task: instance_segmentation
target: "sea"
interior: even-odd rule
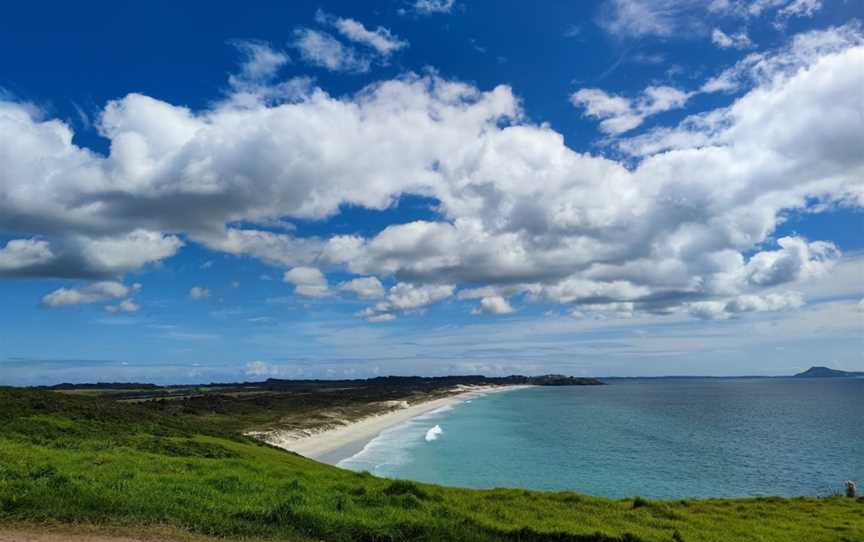
[[[474,397],[420,416],[383,432],[352,457],[342,460],[338,466],[388,477],[475,488],[514,487],[541,490],[572,490],[587,494],[617,498],[637,496],[661,499],[762,496],[827,496],[841,491],[844,480],[852,480],[864,487],[864,378],[812,379],[784,378],[690,378],[682,379],[610,379],[604,386],[532,387]]]

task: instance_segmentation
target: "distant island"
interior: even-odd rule
[[[855,377],[864,377],[864,372],[843,371],[822,366],[814,366],[805,371],[794,375],[792,377],[801,378],[832,378]]]

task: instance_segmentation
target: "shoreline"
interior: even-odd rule
[[[532,385],[507,385],[503,386],[460,386],[454,389],[452,394],[407,406],[379,414],[365,417],[341,426],[305,435],[277,430],[264,433],[252,433],[251,435],[275,446],[327,464],[334,465],[357,454],[370,442],[380,435],[383,431],[424,414],[483,395],[533,387]]]

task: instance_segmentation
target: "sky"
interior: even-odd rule
[[[785,375],[816,365],[864,371],[864,10],[858,0],[653,0],[545,1],[392,0],[376,2],[100,2],[8,5],[0,24],[0,277],[0,386],[103,381],[182,383],[295,378],[361,378],[392,374],[566,374],[580,376]]]

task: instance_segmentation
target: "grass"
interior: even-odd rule
[[[610,500],[568,492],[548,493],[509,489],[471,490],[384,479],[327,466],[246,438],[201,415],[186,416],[176,411],[165,412],[147,405],[111,402],[107,399],[30,390],[0,389],[0,525],[79,524],[110,529],[138,529],[153,526],[212,537],[291,540],[366,541],[434,541],[711,542],[766,541],[861,542],[864,538],[864,499],[827,498],[774,498],[655,501],[640,499]]]

